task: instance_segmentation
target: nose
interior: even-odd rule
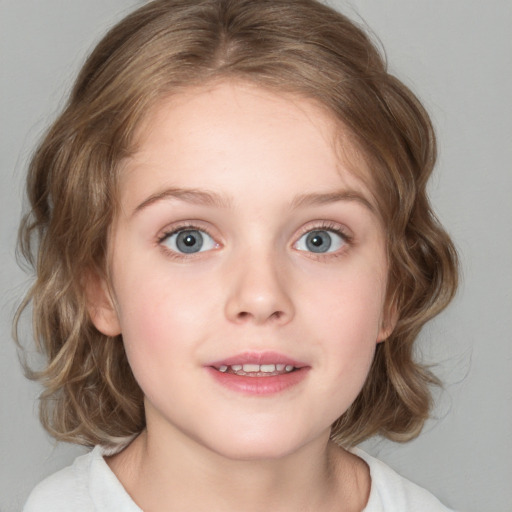
[[[229,272],[228,290],[225,308],[226,317],[232,322],[237,323],[251,322],[255,324],[275,323],[283,325],[289,322],[294,316],[294,307],[290,294],[291,283],[284,268],[277,263],[276,258],[269,256],[259,258],[254,256],[250,258],[246,258],[244,262],[231,265]]]

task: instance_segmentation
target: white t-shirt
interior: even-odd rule
[[[98,445],[88,454],[78,457],[71,466],[67,467],[45,479],[32,492],[22,512],[142,512],[125,490],[120,482],[110,469],[103,457],[105,450]],[[358,449],[352,451],[364,460],[370,468],[371,482],[371,489],[368,503],[363,512],[451,512],[445,507],[427,491],[400,476],[385,464]]]

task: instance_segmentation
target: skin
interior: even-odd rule
[[[147,429],[123,451],[107,461],[136,503],[146,511],[175,510],[246,510],[363,510],[370,490],[369,470],[363,461],[329,442],[330,425],[352,404],[366,379],[377,342],[389,336],[392,327],[383,314],[387,271],[384,230],[373,205],[371,193],[342,160],[333,142],[343,131],[324,110],[308,99],[274,93],[241,82],[223,82],[174,96],[150,112],[138,135],[137,153],[124,163],[120,188],[121,210],[113,227],[110,249],[111,296],[105,283],[91,286],[91,316],[98,330],[110,335],[122,334],[130,365],[145,396]],[[243,352],[271,350],[307,364],[307,375],[298,384],[278,393],[260,396],[236,392],[218,383],[207,370],[208,364]],[[168,234],[191,225],[206,232],[204,250],[189,255],[180,253]],[[315,254],[304,242],[313,229],[331,233],[332,251]],[[202,195],[182,192],[186,190],[202,191]]]

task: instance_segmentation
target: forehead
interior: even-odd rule
[[[163,186],[182,186],[202,188],[207,182],[227,193],[243,186],[257,190],[266,185],[268,191],[276,189],[280,181],[286,181],[291,193],[318,192],[322,189],[345,188],[367,196],[370,203],[374,201],[363,177],[369,173],[363,160],[359,157],[347,129],[324,107],[312,100],[295,94],[271,91],[247,82],[223,81],[204,86],[191,88],[160,101],[148,113],[136,132],[134,154],[125,162],[121,184],[121,194],[140,195],[148,185],[148,175],[161,180]]]

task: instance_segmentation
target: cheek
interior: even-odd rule
[[[318,274],[315,279],[308,280],[302,288],[300,294],[303,298],[304,310],[310,312],[319,320],[315,323],[320,328],[331,332],[330,340],[338,333],[340,338],[345,340],[362,341],[368,339],[376,342],[381,322],[386,286],[384,271],[379,266],[348,265],[336,273],[331,272],[325,275]]]
[[[204,337],[212,303],[204,299],[205,289],[203,280],[192,279],[183,272],[170,272],[164,264],[162,269],[153,263],[133,272],[134,277],[123,281],[123,287],[118,289],[118,305],[123,338],[126,349],[132,365],[143,366],[142,360],[153,366],[164,359],[171,365],[174,358],[182,351],[188,349]]]
[[[123,341],[130,366],[145,395],[155,400],[162,385],[173,388],[175,379],[183,372],[187,371],[186,364],[190,363],[190,356],[187,360],[183,355],[195,343],[191,327],[197,319],[198,305],[197,296],[194,302],[191,293],[183,291],[183,288],[165,277],[155,278],[147,273],[131,283],[132,293],[125,289],[124,294],[125,300],[120,302],[120,312]],[[190,311],[193,303],[195,307],[195,315]]]
[[[380,315],[380,307],[369,307],[368,300],[357,300],[369,298],[351,296],[353,300],[341,301],[336,304],[338,310],[332,313],[331,318],[324,332],[323,340],[328,340],[324,348],[323,368],[326,376],[325,385],[326,402],[329,406],[330,419],[332,423],[347,410],[359,394],[367,378],[374,356],[376,347]]]
[[[332,378],[330,392],[334,401],[341,401],[340,410],[346,408],[359,392],[367,376],[373,359],[381,325],[385,288],[385,282],[382,271],[376,267],[372,273],[362,267],[360,271],[354,267],[345,273],[341,271],[337,277],[322,281],[316,281],[316,285],[304,291],[304,297],[308,298],[303,307],[309,317],[308,325],[313,326],[312,338],[316,341],[318,353],[322,354],[322,364]]]

